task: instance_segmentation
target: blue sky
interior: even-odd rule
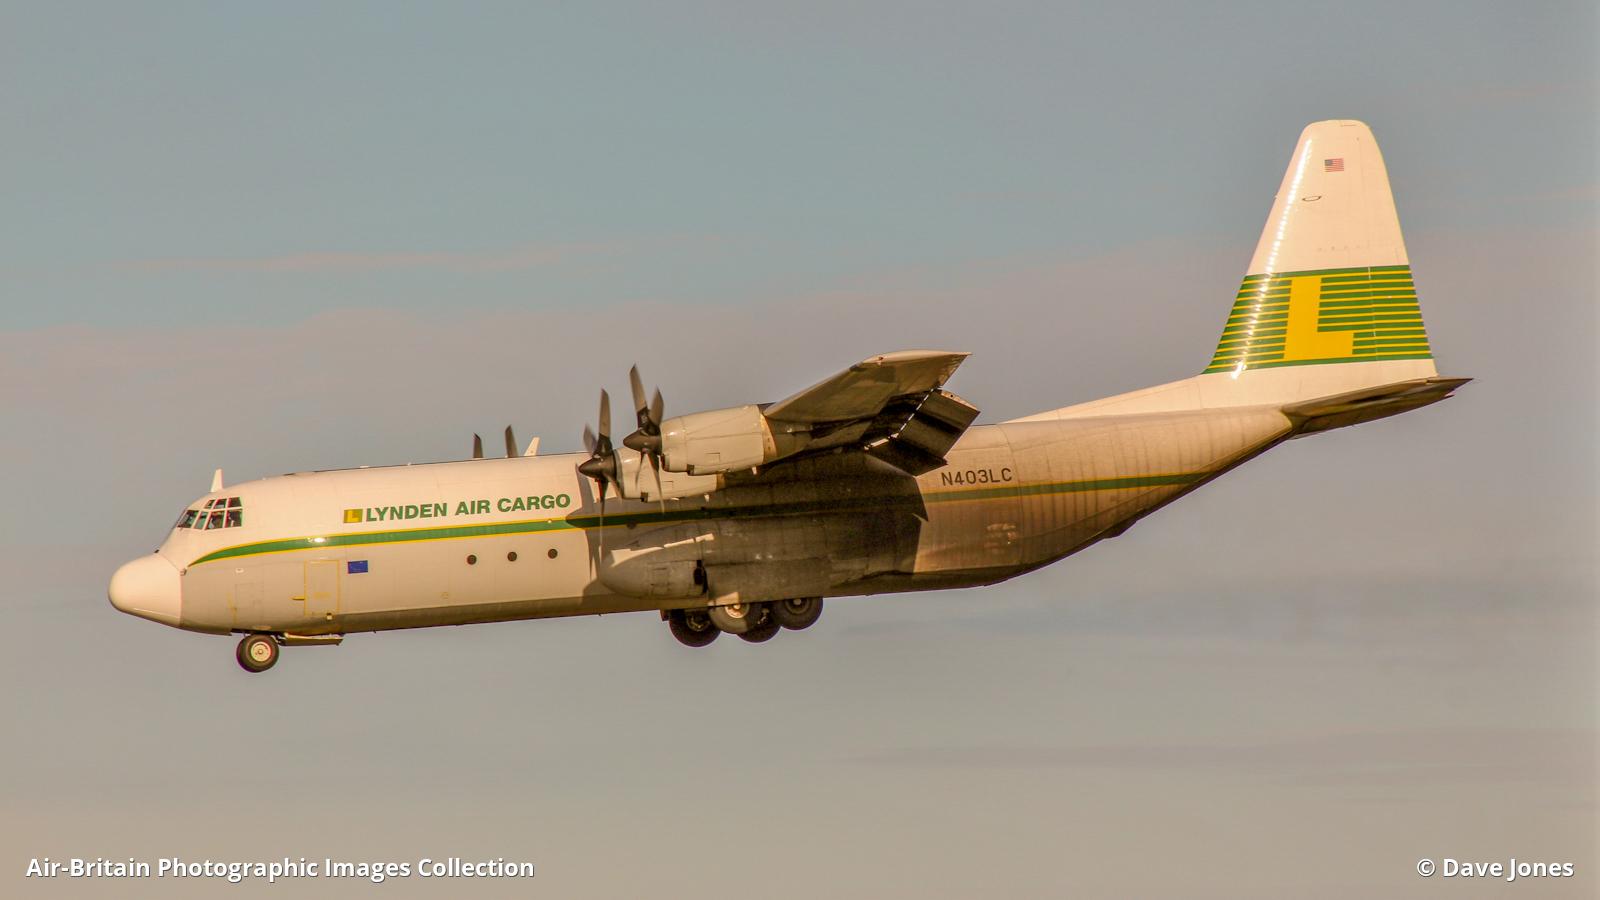
[[[30,856],[494,856],[535,860],[544,895],[860,896],[1407,896],[1430,887],[1410,870],[1422,855],[1575,859],[1581,878],[1527,892],[1590,897],[1596,871],[1596,412],[1597,12],[1584,3],[566,5],[0,5],[0,459],[9,470],[0,562],[12,581],[0,713],[17,727],[0,752],[0,843],[15,874]],[[509,422],[554,450],[574,449],[601,386],[619,392],[634,361],[677,411],[777,398],[872,353],[921,345],[974,351],[951,385],[992,421],[1193,374],[1205,365],[1300,128],[1333,116],[1365,119],[1382,142],[1440,371],[1478,379],[1445,405],[1284,446],[1085,554],[990,590],[840,601],[806,634],[688,652],[645,615],[353,637],[337,650],[295,650],[265,679],[235,668],[231,642],[158,628],[111,611],[103,588],[119,562],[148,550],[219,465],[232,481],[291,470],[453,458]],[[15,883],[0,894],[209,896],[208,885]],[[385,893],[436,897],[438,885],[400,881]],[[240,894],[319,895],[284,885]]]

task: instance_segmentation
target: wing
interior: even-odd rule
[[[968,353],[913,350],[871,357],[805,390],[761,410],[773,431],[807,432],[811,435],[806,454],[852,445],[915,476],[943,464],[945,454],[976,417],[979,410],[941,387],[965,358]]]
[[[766,407],[763,412],[769,420],[799,423],[810,425],[873,417],[894,398],[911,395],[924,395],[942,385],[969,353],[912,350],[885,354],[867,359],[792,396]]]

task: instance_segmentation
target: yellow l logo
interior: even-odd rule
[[[1340,359],[1353,357],[1354,332],[1350,331],[1321,332],[1317,331],[1321,288],[1321,276],[1302,276],[1291,279],[1285,346],[1282,360]]]

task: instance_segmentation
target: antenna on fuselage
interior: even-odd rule
[[[481,436],[475,433],[473,434],[473,444],[472,459],[483,459],[483,448]]]
[[[223,469],[217,468],[214,472],[211,484],[210,491],[214,493],[223,490],[224,486],[223,477]]]
[[[514,458],[518,456],[517,444],[512,426],[508,425],[505,430],[504,435],[506,455],[507,458]]]

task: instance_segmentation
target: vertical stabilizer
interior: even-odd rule
[[[1210,362],[1198,376],[1013,420],[1058,419],[1267,405],[1280,407],[1303,434],[1381,417],[1440,400],[1466,380],[1439,378],[1423,321],[1385,165],[1370,128],[1357,120],[1330,120],[1311,124],[1303,130]]]
[[[1311,124],[1302,132],[1214,355],[1204,373],[1227,373],[1236,377],[1251,370],[1310,365],[1348,365],[1390,361],[1421,361],[1405,367],[1404,377],[1427,377],[1435,373],[1384,161],[1370,129],[1359,121],[1331,120]],[[1350,377],[1351,382],[1380,383],[1399,379],[1374,371]]]

